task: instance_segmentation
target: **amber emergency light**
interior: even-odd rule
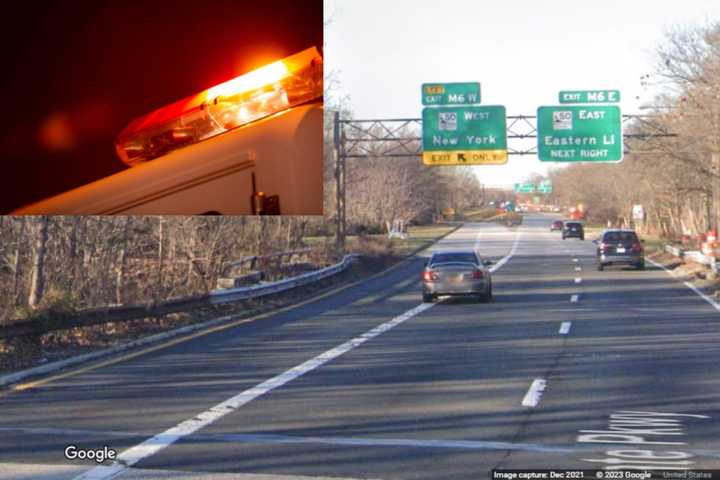
[[[317,48],[313,47],[232,79],[150,113],[132,121],[118,136],[115,143],[116,150],[123,162],[131,166],[159,157],[179,148],[193,144],[262,118],[319,98],[323,97],[323,82],[322,59]]]

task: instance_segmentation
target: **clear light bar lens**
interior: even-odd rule
[[[289,57],[272,63],[157,110],[133,121],[120,133],[115,142],[116,150],[122,161],[131,166],[162,156],[178,148],[190,145],[300,104],[323,97],[323,85],[322,58],[316,48],[312,47]]]

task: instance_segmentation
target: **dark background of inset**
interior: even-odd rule
[[[150,1],[77,1],[34,4],[30,2],[3,10],[3,27],[0,31],[0,56],[4,66],[0,80],[2,87],[0,123],[0,213],[7,213],[15,208],[91,182],[127,168],[116,155],[113,142],[116,136],[132,119],[264,64],[312,46],[323,47],[322,0],[298,1],[212,1],[154,0]]]

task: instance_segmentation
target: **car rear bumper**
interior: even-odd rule
[[[487,281],[483,279],[484,280],[470,281],[465,281],[461,283],[445,282],[423,282],[423,294],[442,295],[469,295],[483,293],[487,290]]]
[[[606,255],[604,254],[599,257],[599,262],[600,262],[606,265],[611,264],[636,264],[644,262],[644,255]]]

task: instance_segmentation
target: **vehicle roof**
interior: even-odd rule
[[[606,229],[602,231],[603,235],[604,233],[613,232],[630,232],[637,233],[634,229],[616,228],[612,228],[610,229]]]
[[[466,253],[478,254],[478,252],[474,249],[455,249],[451,250],[437,250],[432,253],[433,256],[437,254],[441,254]]]

